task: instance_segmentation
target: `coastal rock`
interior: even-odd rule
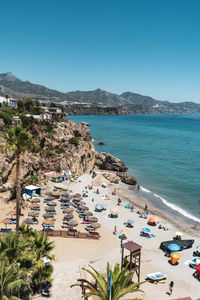
[[[96,158],[95,164],[99,169],[103,170],[107,170],[119,172],[123,172],[127,171],[128,168],[126,166],[121,160],[107,153],[103,152],[101,152]]]
[[[29,184],[29,179],[33,176],[38,177],[39,180],[43,178],[43,174],[50,171],[54,171],[58,172],[70,169],[73,175],[81,175],[85,173],[91,173],[94,167],[97,154],[88,127],[77,124],[74,122],[68,120],[65,122],[54,123],[55,128],[53,133],[49,134],[48,129],[49,123],[46,121],[34,125],[32,131],[35,143],[41,146],[41,149],[38,153],[26,152],[21,156],[21,179],[26,179],[27,184]],[[7,157],[5,153],[0,153],[0,180],[1,186],[0,191],[1,195],[10,190],[12,195],[6,195],[5,197],[6,201],[8,197],[13,197],[15,190],[15,175],[16,177],[15,158],[9,152]],[[78,141],[78,146],[72,145],[68,141],[71,137],[75,137],[76,134]],[[0,143],[3,144],[3,141],[0,136]]]
[[[118,184],[120,180],[120,177],[118,176],[114,173],[103,173],[103,176],[112,183]]]
[[[136,178],[127,172],[117,172],[117,174],[120,178],[122,182],[127,184],[130,185],[136,185],[137,183],[137,182]]]
[[[100,173],[98,174],[97,175],[93,180],[93,185],[98,187],[103,185],[101,184],[104,183],[107,185],[109,184],[109,181]]]
[[[99,145],[105,145],[103,141],[99,141],[98,144]]]

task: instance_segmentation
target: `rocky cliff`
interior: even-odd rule
[[[107,171],[103,176],[113,183],[120,180],[128,184],[135,185],[137,182],[134,177],[127,173],[127,167],[121,160],[107,153],[97,153],[94,147],[89,129],[86,125],[80,125],[68,120],[64,122],[53,123],[50,121],[44,121],[33,123],[30,129],[34,138],[35,145],[37,145],[36,149],[30,153],[28,151],[21,156],[21,176],[22,180],[29,184],[32,177],[42,180],[43,178],[43,174],[50,171],[61,172],[59,171],[70,169],[73,175],[81,175],[85,173],[90,173],[96,169]],[[15,197],[15,157],[10,153],[4,154],[0,152],[0,187],[1,199],[7,201]],[[4,144],[4,140],[0,140],[0,144]],[[108,171],[113,173],[108,175]]]
[[[25,153],[21,158],[21,178],[27,179],[31,176],[35,176],[39,178],[46,172],[51,171],[60,171],[70,169],[73,174],[81,175],[82,174],[91,172],[93,168],[97,154],[94,147],[88,127],[84,125],[79,125],[71,121],[56,123],[53,130],[49,133],[49,124],[47,123],[34,126],[31,130],[36,144],[39,145],[39,150],[35,153]],[[15,161],[14,156],[8,153],[7,155],[0,153],[0,187],[1,197],[5,200],[9,200],[14,191],[15,177]],[[0,144],[4,143],[1,139]]]

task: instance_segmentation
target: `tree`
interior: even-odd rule
[[[130,293],[139,292],[144,292],[138,289],[143,282],[131,283],[134,272],[128,270],[128,265],[121,270],[119,264],[115,264],[114,270],[112,272],[111,296],[110,299],[109,290],[109,285],[111,273],[111,267],[109,263],[107,263],[107,271],[106,278],[102,275],[94,268],[90,265],[91,270],[83,268],[83,269],[92,276],[94,283],[88,280],[84,279],[77,279],[78,283],[71,286],[71,287],[75,286],[79,286],[84,289],[88,291],[82,298],[93,296],[92,295],[98,296],[97,297],[102,300],[117,300],[121,298],[125,295]]]
[[[5,300],[20,300],[22,299],[16,296],[20,290],[21,289],[28,288],[30,284],[26,281],[21,279],[18,279],[18,267],[16,264],[12,264],[8,266],[7,266],[5,261],[2,261],[0,265],[0,299]]]
[[[25,152],[26,150],[30,150],[33,145],[32,136],[32,135],[21,126],[17,125],[13,127],[10,126],[5,132],[4,131],[1,135],[5,141],[6,142],[4,146],[1,146],[1,149],[5,151],[11,151],[13,152],[15,156],[16,172],[16,181],[15,186],[16,184],[16,233],[18,238],[19,224],[19,204],[21,196],[20,179],[20,166],[21,154]]]

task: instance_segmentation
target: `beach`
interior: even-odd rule
[[[50,239],[55,241],[55,253],[56,259],[54,263],[54,279],[51,291],[51,300],[64,299],[76,300],[81,299],[81,289],[76,287],[70,289],[70,285],[74,284],[78,278],[85,277],[86,273],[80,269],[90,264],[104,274],[107,262],[113,266],[116,262],[121,263],[121,254],[120,239],[112,233],[115,225],[118,232],[125,227],[124,222],[131,218],[135,221],[134,228],[128,228],[127,241],[133,241],[142,246],[141,255],[141,281],[145,280],[147,274],[154,272],[160,272],[167,275],[167,279],[165,283],[155,284],[146,282],[140,287],[144,292],[142,299],[152,300],[161,299],[174,299],[189,296],[196,300],[200,297],[200,283],[192,275],[194,271],[184,263],[194,257],[192,255],[195,248],[200,242],[200,238],[198,232],[185,222],[177,218],[176,219],[148,203],[146,199],[137,192],[132,190],[128,185],[122,183],[118,184],[107,183],[107,187],[93,186],[92,191],[85,187],[94,183],[91,175],[86,174],[79,177],[76,183],[67,183],[66,186],[72,193],[82,193],[87,190],[88,197],[83,199],[91,212],[97,217],[101,227],[98,231],[102,237],[98,240],[94,240],[55,238],[51,237]],[[195,241],[192,248],[180,252],[181,256],[180,263],[176,266],[169,264],[169,260],[159,248],[162,241],[172,240],[176,231],[182,231],[184,234],[183,239],[194,239]],[[148,205],[149,215],[154,215],[158,216],[160,224],[164,225],[169,229],[166,231],[153,227],[147,225],[147,220],[139,217],[137,213],[138,208],[143,210],[146,203]],[[148,239],[139,235],[142,227],[149,227],[152,233],[155,237]],[[60,229],[63,216],[61,210],[57,207],[57,211],[55,229]],[[102,213],[95,212],[94,209],[96,203],[101,203],[105,204],[107,210]],[[117,218],[109,218],[108,215],[112,208],[117,208],[119,213]],[[165,293],[169,291],[168,285],[172,281],[174,281],[174,289],[171,297]],[[124,206],[131,201],[135,204],[134,213]],[[82,223],[77,229],[81,231],[84,231],[84,226]],[[120,206],[116,205],[119,196],[122,201]],[[97,195],[95,192],[98,187],[101,194]],[[117,194],[112,196],[112,192],[116,188]],[[104,200],[106,194],[110,200]],[[49,183],[49,189],[53,184]],[[131,299],[128,296],[123,299]],[[75,218],[80,222],[77,215]],[[48,182],[46,188],[48,190]],[[38,299],[46,299],[41,297]]]

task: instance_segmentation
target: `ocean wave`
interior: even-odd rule
[[[151,195],[161,200],[165,205],[169,207],[173,210],[176,211],[185,217],[186,217],[194,221],[195,222],[196,222],[200,223],[200,219],[194,216],[190,213],[183,209],[177,205],[170,202],[165,199],[157,194],[154,193],[147,189],[143,187],[141,187],[141,189],[143,192],[153,194]]]

